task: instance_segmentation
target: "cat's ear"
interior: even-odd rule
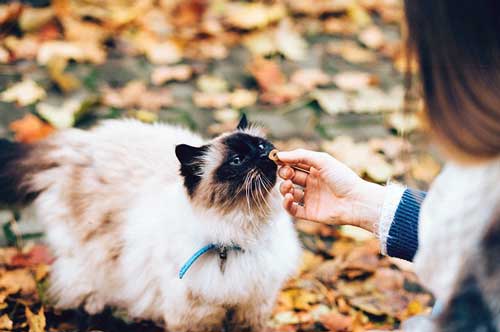
[[[248,121],[245,113],[244,112],[237,127],[237,129],[246,129],[248,126]]]
[[[181,144],[176,146],[175,153],[182,166],[183,165],[192,165],[199,161],[200,157],[203,156],[207,149],[207,146],[197,147],[192,146],[185,144]]]

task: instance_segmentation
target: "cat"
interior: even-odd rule
[[[185,129],[167,124],[146,124],[133,120],[107,120],[88,131],[77,129],[64,130],[32,145],[0,140],[0,202],[21,205],[31,205],[36,217],[46,228],[46,238],[56,257],[51,269],[49,294],[58,308],[73,308],[81,306],[90,314],[100,313],[105,307],[124,308],[130,317],[157,321],[170,331],[263,331],[281,286],[296,271],[302,249],[290,218],[281,207],[279,194],[276,188],[277,166],[267,157],[273,146],[257,127],[249,125],[244,115],[236,129],[208,141]]]

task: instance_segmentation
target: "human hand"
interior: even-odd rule
[[[384,187],[361,179],[354,171],[328,154],[306,150],[299,149],[286,152],[279,152],[277,156],[283,165],[279,170],[279,176],[285,180],[280,187],[280,192],[284,197],[283,206],[293,217],[334,225],[354,225],[374,232],[379,218],[384,199],[385,191]],[[309,173],[292,168],[292,165],[309,171]]]

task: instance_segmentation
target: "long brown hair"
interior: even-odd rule
[[[488,159],[500,156],[500,0],[405,0],[405,9],[409,33],[408,38],[410,53],[416,55],[425,101],[425,116],[428,127],[441,145],[454,157],[471,160]]]

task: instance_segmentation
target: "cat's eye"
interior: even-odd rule
[[[235,156],[235,158],[234,156],[230,162],[231,165],[233,166],[237,166],[241,164],[242,160],[240,156]]]
[[[261,142],[258,146],[258,147],[260,150],[264,150],[265,148],[264,144],[262,143]]]

